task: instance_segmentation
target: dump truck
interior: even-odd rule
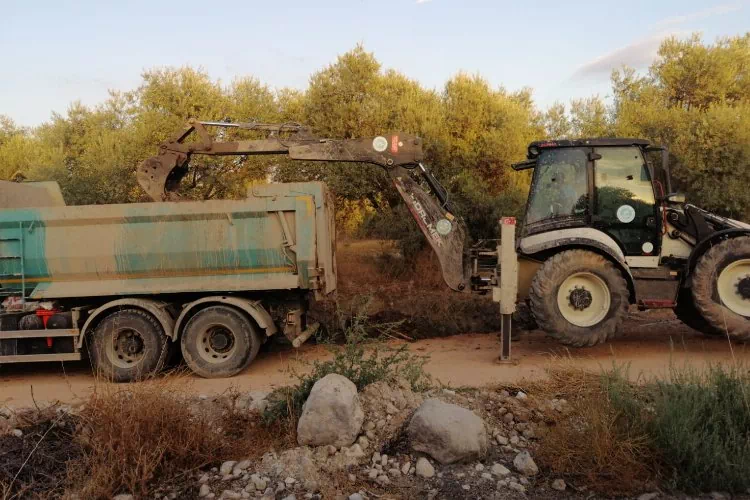
[[[590,139],[532,142],[525,161],[513,166],[515,170],[533,169],[530,193],[520,229],[512,217],[501,218],[499,244],[469,244],[465,223],[452,207],[446,190],[423,164],[422,139],[409,134],[393,133],[368,138],[337,140],[319,138],[300,124],[225,123],[191,120],[185,128],[160,145],[158,154],[138,165],[136,178],[153,203],[65,207],[57,185],[4,183],[0,187],[0,289],[6,297],[0,317],[0,363],[80,359],[86,350],[96,370],[117,381],[131,380],[160,370],[170,352],[179,349],[191,370],[204,377],[230,376],[249,366],[266,337],[282,331],[297,347],[316,331],[306,314],[309,301],[334,292],[336,281],[332,200],[321,183],[276,184],[250,187],[246,200],[182,201],[176,193],[194,155],[283,155],[292,160],[361,163],[383,167],[438,258],[446,286],[459,293],[490,294],[499,304],[503,361],[510,358],[511,317],[519,301],[527,304],[538,326],[567,345],[590,347],[615,336],[629,308],[672,308],[688,325],[710,335],[725,333],[738,340],[750,340],[750,226],[685,203],[684,197],[671,192],[667,150],[640,139]],[[242,129],[266,136],[250,140],[220,141],[208,132],[211,127]],[[647,158],[661,152],[661,165]]]

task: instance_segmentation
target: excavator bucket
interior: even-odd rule
[[[464,291],[467,285],[466,280],[467,273],[465,269],[464,258],[464,247],[466,236],[466,228],[462,220],[451,213],[446,207],[445,203],[440,204],[436,198],[428,194],[409,174],[408,170],[402,167],[396,167],[388,171],[395,186],[438,258],[444,280],[451,290]]]
[[[187,173],[186,163],[188,158],[185,154],[171,151],[164,151],[158,155],[144,160],[139,166],[136,174],[138,183],[153,201],[167,201],[175,196],[170,194],[176,190],[182,177]]]

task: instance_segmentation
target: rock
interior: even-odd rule
[[[250,460],[242,460],[234,466],[233,470],[236,469],[242,471],[244,471],[248,469],[252,463]]]
[[[381,457],[381,464],[382,466],[386,466],[388,463],[388,455],[386,454],[382,454]]]
[[[283,498],[283,500],[296,500],[296,495],[295,497],[294,493]]]
[[[555,479],[551,484],[551,488],[558,491],[563,491],[565,490],[567,486],[564,480],[562,479]]]
[[[475,465],[475,470],[478,472],[482,472],[484,469],[484,465],[480,463],[479,463]]]
[[[21,438],[23,435],[23,431],[20,429],[16,428],[11,431],[11,433],[12,435],[18,438]]]
[[[532,476],[536,475],[539,471],[538,467],[531,456],[528,451],[523,451],[518,453],[514,459],[513,464],[517,471],[527,476]]]
[[[372,470],[371,468],[368,474],[368,478],[373,480],[377,478],[379,474],[379,472],[377,469],[373,468]]]
[[[268,485],[268,482],[257,474],[252,474],[249,482],[253,485],[256,490],[261,491],[265,491]]]
[[[371,421],[368,421],[363,427],[364,430],[367,431],[371,431],[375,430],[375,423]]]
[[[292,477],[287,477],[284,481],[285,485],[288,487],[289,487],[296,483],[296,480]]]
[[[516,394],[516,398],[520,400],[524,400],[528,398],[527,394],[522,391],[520,391]]]
[[[411,463],[408,461],[404,463],[401,468],[401,471],[403,475],[408,475],[410,471],[411,467]]]
[[[500,435],[499,435],[495,437],[495,438],[499,446],[500,445],[508,445],[509,441],[507,437]]]
[[[337,374],[330,374],[315,382],[310,394],[303,407],[297,430],[299,444],[312,446],[333,445],[338,447],[351,445],[356,439],[360,432],[364,419],[364,413],[359,401],[356,386],[346,378]]]
[[[514,419],[514,414],[510,412],[503,414],[503,418],[504,422],[509,423],[513,423]]]
[[[241,493],[230,490],[224,490],[220,496],[220,500],[238,500],[242,498],[242,497]]]
[[[222,476],[226,476],[230,474],[237,463],[236,461],[225,461],[221,466],[219,470],[219,472]]]
[[[134,500],[134,496],[131,494],[118,494],[111,499],[114,500]]]
[[[657,492],[652,492],[648,493],[645,493],[639,496],[637,500],[653,500],[659,497],[659,493]]]
[[[526,487],[521,484],[514,482],[512,482],[508,484],[508,488],[518,492],[525,493],[526,491]]]
[[[481,474],[481,476],[483,479],[487,479],[491,480],[492,478],[492,474],[485,472]]]
[[[390,484],[390,479],[385,475],[381,475],[377,477],[376,482],[382,486],[386,486]]]
[[[369,446],[369,439],[365,436],[361,436],[357,439],[357,443],[361,448],[362,450],[366,450]]]
[[[348,476],[348,480],[351,482],[355,482],[356,480],[357,479],[355,474],[349,473]]]
[[[518,436],[511,436],[510,440],[509,441],[511,446],[516,446],[519,444],[520,440]]]
[[[354,493],[350,495],[349,494],[348,500],[364,500],[364,497],[359,493]]]
[[[199,490],[199,497],[203,498],[204,497],[208,496],[208,495],[211,491],[209,485],[205,484],[202,484]]]
[[[208,482],[208,481],[210,478],[209,474],[208,473],[204,473],[200,478],[198,482],[202,484]]]
[[[435,470],[431,463],[425,457],[420,457],[416,463],[416,475],[426,478],[430,478],[434,476]]]
[[[501,464],[496,464],[492,465],[491,472],[493,475],[501,477],[505,477],[511,474],[511,472],[508,468]]]
[[[392,476],[397,477],[401,476],[401,472],[400,469],[396,468],[392,468],[388,470],[388,474],[389,474]]]
[[[360,458],[365,456],[365,453],[362,448],[359,444],[354,444],[345,451],[345,456],[352,458]]]
[[[471,411],[458,406],[435,399],[427,399],[415,412],[408,426],[408,433],[412,448],[417,451],[426,453],[442,463],[447,464],[462,460],[481,457],[487,452],[488,438],[483,420]]]
[[[379,463],[381,459],[381,457],[380,453],[376,451],[373,455],[372,458],[372,462],[375,463]]]

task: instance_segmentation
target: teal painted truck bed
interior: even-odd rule
[[[334,240],[333,200],[322,182],[259,185],[249,188],[247,199],[194,202],[146,203],[86,206],[37,206],[33,208],[0,209],[0,286],[5,295],[24,290],[28,298],[40,299],[217,291],[221,292],[302,289],[328,294],[336,288]],[[3,183],[0,194],[13,189],[12,183]]]

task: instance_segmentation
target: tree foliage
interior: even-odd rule
[[[612,73],[612,103],[597,96],[555,104],[542,112],[535,106],[529,88],[513,92],[493,86],[480,76],[458,73],[435,91],[397,71],[384,69],[374,55],[358,45],[312,76],[306,89],[272,89],[254,77],[242,77],[226,83],[211,78],[204,70],[188,67],[145,70],[140,87],[126,92],[112,92],[107,100],[92,108],[73,102],[65,115],[53,114],[49,121],[35,128],[22,128],[0,114],[0,178],[9,179],[20,173],[28,179],[59,181],[68,204],[133,202],[146,200],[135,180],[135,169],[142,160],[156,153],[156,145],[180,129],[188,119],[306,123],[320,136],[339,138],[364,137],[399,131],[420,135],[425,141],[425,163],[433,168],[467,219],[475,237],[491,237],[486,227],[499,212],[520,214],[529,180],[528,173],[514,173],[508,166],[524,158],[527,144],[535,139],[610,136],[640,136],[671,147],[674,182],[697,204],[736,217],[749,216],[750,192],[744,188],[750,181],[750,33],[705,44],[697,34],[686,39],[671,38],[663,41],[658,58],[644,76],[627,67]],[[250,183],[271,179],[281,181],[323,180],[329,184],[347,211],[365,210],[372,215],[393,210],[400,200],[384,170],[366,165],[292,162],[283,157],[193,157],[191,171],[181,187],[181,195],[193,199],[242,197]],[[221,137],[226,140],[257,137],[254,133],[226,130]],[[363,215],[341,217],[352,231]]]

